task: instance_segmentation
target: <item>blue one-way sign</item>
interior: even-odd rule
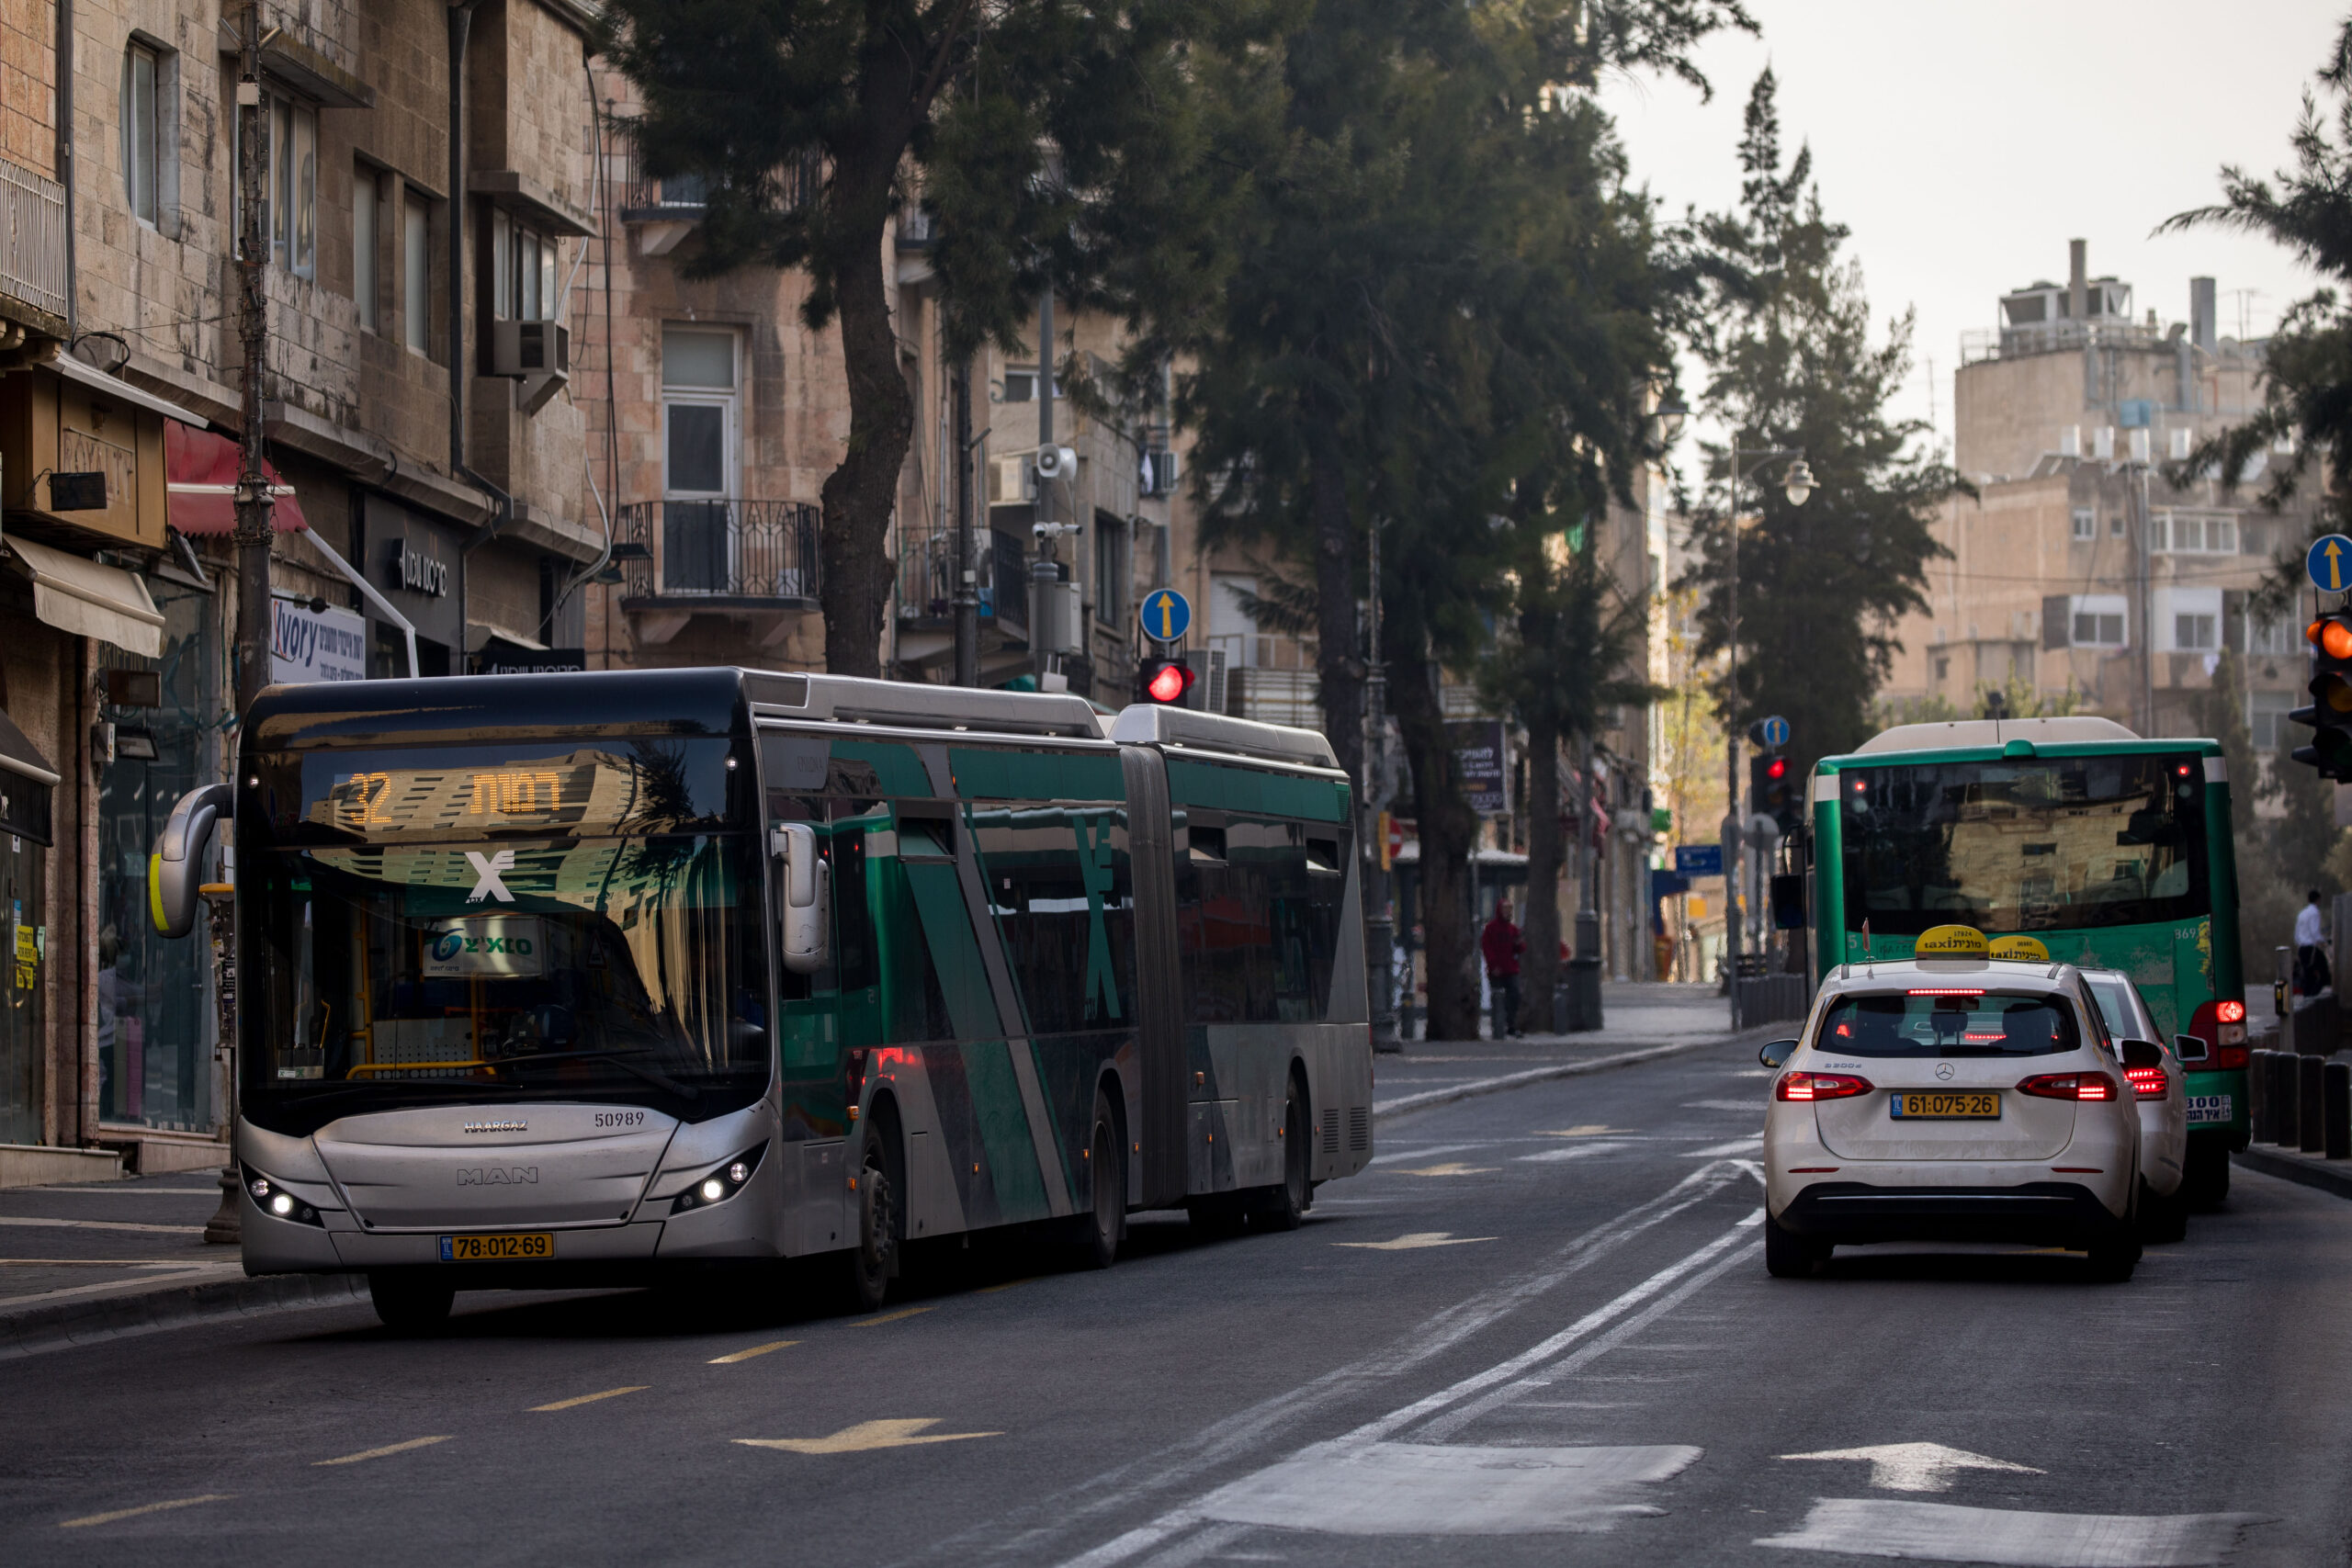
[[[2328,592],[2352,592],[2352,536],[2331,533],[2313,541],[2307,553],[2306,567],[2308,576],[2316,588]]]
[[[1159,588],[1147,593],[1138,608],[1139,627],[1147,638],[1162,642],[1175,642],[1184,637],[1189,626],[1192,612],[1187,596],[1172,589]]]

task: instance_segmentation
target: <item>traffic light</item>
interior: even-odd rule
[[[2308,626],[2311,677],[2307,689],[2315,701],[2289,714],[2290,721],[2312,727],[2315,732],[2309,745],[2294,749],[2290,759],[2314,766],[2324,778],[2352,782],[2352,610],[2340,609],[2322,615]]]
[[[1169,705],[1181,705],[1196,680],[1196,674],[1182,660],[1176,659],[1148,659],[1141,662],[1136,678],[1135,702]]]
[[[1792,832],[1804,823],[1804,798],[1801,780],[1785,754],[1767,753],[1749,759],[1751,810],[1773,818],[1784,833]]]

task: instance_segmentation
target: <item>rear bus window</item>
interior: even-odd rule
[[[1815,1048],[1841,1055],[1884,1057],[2051,1055],[2076,1050],[2080,1039],[2074,1014],[2062,997],[1964,990],[1938,994],[1903,993],[1849,996],[1838,999],[1826,1013]]]

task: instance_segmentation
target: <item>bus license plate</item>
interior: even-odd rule
[[[1902,1092],[1890,1097],[1892,1115],[1898,1119],[1998,1119],[2000,1096],[1993,1092]]]
[[[2188,1121],[2191,1123],[2227,1123],[2233,1120],[2233,1096],[2226,1093],[2214,1094],[2194,1094],[2187,1097]]]
[[[497,1233],[446,1235],[439,1237],[440,1259],[446,1262],[476,1262],[513,1260],[547,1260],[553,1257],[553,1236],[551,1233]]]

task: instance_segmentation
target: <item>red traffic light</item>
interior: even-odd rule
[[[1768,761],[1765,770],[1766,777],[1776,782],[1785,776],[1787,769],[1787,760],[1782,757],[1774,757]]]
[[[1194,671],[1181,662],[1174,660],[1154,660],[1145,664],[1139,684],[1142,697],[1153,703],[1170,705],[1179,703],[1191,688],[1196,678]]]

